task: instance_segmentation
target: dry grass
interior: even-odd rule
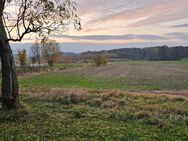
[[[133,94],[130,92],[120,90],[100,89],[67,88],[57,88],[42,87],[38,88],[21,88],[21,110],[14,112],[0,112],[0,140],[32,140],[80,140],[124,140],[126,139],[131,140],[154,140],[176,140],[183,141],[188,138],[187,126],[188,120],[188,100],[181,98],[176,98],[158,95],[158,96],[143,94]]]
[[[171,63],[165,62],[167,63],[159,62],[147,62],[143,63],[137,62],[135,64],[133,60],[133,63],[113,63],[106,66],[93,68],[83,70],[79,73],[83,73],[86,74],[90,76],[109,77],[118,77],[120,78],[125,77],[131,79],[136,78],[141,79],[148,78],[148,79],[153,77],[157,78],[164,77],[168,78],[169,77],[177,77],[177,75],[182,78],[186,79],[186,78],[182,76],[188,76],[188,65],[184,64]]]

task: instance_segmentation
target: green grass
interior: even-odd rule
[[[14,112],[1,112],[0,121],[0,140],[17,140],[21,141],[24,140],[30,141],[37,140],[55,140],[68,141],[72,140],[81,141],[95,140],[104,141],[104,140],[111,141],[168,141],[183,141],[188,140],[188,102],[181,98],[156,97],[152,96],[142,96],[127,94],[121,91],[93,90],[83,90],[77,89],[64,91],[58,90],[52,90],[46,87],[41,93],[41,89],[27,89],[21,97],[21,101],[22,107],[20,111]]]
[[[20,81],[20,86],[23,87],[63,87],[67,88],[71,87],[86,88],[92,88],[96,89],[101,88],[99,89],[106,88],[125,89],[129,90],[132,89],[139,90],[143,90],[156,89],[157,87],[152,86],[145,84],[135,84],[130,81],[122,80],[123,79],[104,78],[97,77],[95,78],[73,73],[47,73],[49,74],[45,74],[33,76],[32,77],[24,78]]]
[[[188,58],[184,58],[186,59],[182,59],[179,61],[155,61],[141,60],[129,60],[117,62],[114,63],[118,63],[131,64],[151,64],[156,63],[167,64],[171,63],[169,64],[187,64],[188,66]]]
[[[184,59],[183,59],[179,62],[183,64],[188,64],[188,58]]]
[[[86,75],[75,73],[64,73],[56,72],[52,73],[37,75],[31,77],[23,78],[20,81],[20,86],[23,87],[42,87],[46,86],[51,87],[71,87],[92,88],[111,88],[129,90],[186,90],[188,85],[188,81],[179,80],[175,78],[164,78],[166,77],[161,78],[155,77],[151,79],[148,78],[144,79],[140,78],[140,79],[125,78],[101,77],[95,77],[91,76],[91,77]]]
[[[55,64],[54,68],[55,67],[61,69],[65,69],[78,68],[82,68],[87,66],[89,65],[82,63],[83,64],[78,63],[80,64],[70,63],[61,63],[59,64]]]
[[[116,88],[121,88],[123,84],[118,82],[120,81],[106,78],[97,78],[89,77],[82,75],[71,73],[49,73],[47,74],[43,74],[21,79],[20,84],[21,87],[42,87],[46,86],[49,87],[72,87],[91,88],[111,88],[109,87]]]

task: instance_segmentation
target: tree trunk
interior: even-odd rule
[[[18,92],[19,94],[18,82],[16,70],[15,64],[12,51],[8,42],[9,41],[2,41],[1,39],[0,46],[0,53],[2,65],[2,108],[5,109],[18,109],[19,107],[19,97]]]
[[[0,0],[0,5],[0,54],[2,66],[2,108],[11,110],[14,109],[18,109],[19,107],[19,97],[18,93],[19,93],[18,83],[16,69],[12,51],[9,44],[5,28],[2,18],[3,13],[4,9],[5,1]]]

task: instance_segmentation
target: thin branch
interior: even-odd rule
[[[42,1],[44,0],[32,1],[26,0],[22,0],[20,1],[16,1],[15,3],[18,8],[17,11],[18,12],[15,16],[15,14],[8,13],[4,13],[3,20],[7,33],[9,37],[8,41],[21,42],[24,37],[26,34],[33,33],[37,33],[41,35],[45,35],[45,36],[52,33],[53,32],[58,32],[60,31],[65,32],[69,27],[69,25],[73,23],[74,26],[80,26],[80,22],[77,22],[80,20],[75,13],[77,9],[76,8],[76,3],[72,2],[69,0],[64,0],[64,2],[60,2],[60,0]],[[17,37],[16,38],[11,35],[16,32],[17,33]],[[12,23],[9,26],[8,23]]]

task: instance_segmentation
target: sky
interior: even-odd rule
[[[79,31],[72,29],[65,33],[51,36],[51,38],[56,39],[61,45],[63,51],[70,52],[75,52],[79,53],[85,51],[105,50],[112,49],[130,47],[140,47],[140,48],[153,46],[164,45],[172,46],[181,45],[188,46],[188,0],[75,0],[78,5],[78,15],[81,19],[82,26],[82,30]],[[31,39],[25,39],[23,42],[25,46],[29,46],[33,40]],[[13,48],[19,47],[19,44],[12,44]]]

